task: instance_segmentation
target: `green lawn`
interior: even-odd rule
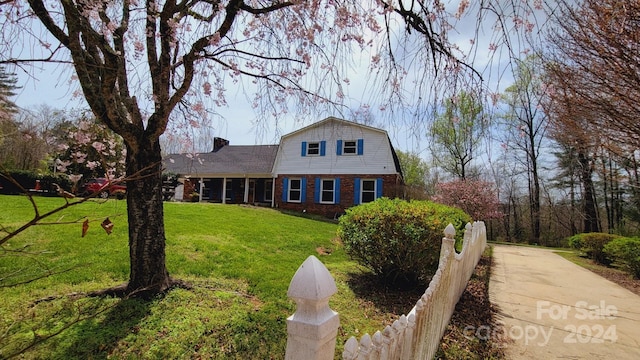
[[[88,297],[83,294],[123,283],[128,279],[128,258],[126,204],[124,200],[109,200],[105,202],[92,201],[70,208],[47,220],[64,224],[34,226],[4,245],[0,253],[0,359],[27,347],[24,358],[127,358],[136,359],[195,358],[256,359],[283,358],[286,341],[286,318],[294,312],[294,303],[285,296],[289,283],[298,266],[310,255],[316,255],[329,269],[336,280],[338,291],[329,305],[340,314],[339,349],[348,337],[382,329],[396,313],[408,312],[419,297],[421,292],[387,295],[379,291],[371,292],[366,290],[367,272],[347,257],[336,238],[336,224],[284,214],[272,209],[229,205],[186,203],[165,203],[165,217],[167,265],[171,276],[188,281],[192,289],[175,289],[151,301]],[[0,226],[15,228],[33,216],[33,211],[25,196],[0,196]],[[63,199],[39,197],[37,201],[41,212],[63,204]],[[113,234],[107,235],[99,225],[108,216],[115,224]],[[90,219],[89,232],[81,238],[82,220]],[[382,299],[393,296],[403,298],[398,304]],[[331,255],[319,255],[318,248],[326,249]],[[29,282],[33,278],[48,273],[52,275]]]

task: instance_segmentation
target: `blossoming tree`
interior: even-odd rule
[[[113,290],[122,294],[150,294],[163,291],[175,284],[165,266],[165,239],[162,198],[160,135],[164,133],[170,121],[175,121],[180,117],[190,124],[205,116],[205,102],[220,105],[225,103],[224,91],[228,81],[235,82],[244,77],[252,78],[259,90],[254,100],[256,106],[266,101],[275,115],[286,110],[288,100],[293,94],[301,106],[311,106],[317,102],[328,102],[340,95],[341,80],[335,81],[338,58],[327,49],[335,49],[352,42],[362,44],[365,30],[378,32],[377,22],[369,19],[372,14],[357,5],[347,6],[331,2],[273,1],[262,2],[226,1],[159,1],[31,0],[3,2],[3,9],[13,28],[4,27],[2,32],[24,30],[24,34],[32,34],[49,55],[40,60],[67,62],[69,56],[84,97],[97,119],[123,138],[126,149],[126,168],[130,258],[130,277],[127,284]],[[313,79],[305,80],[304,75],[310,68],[312,60],[323,65],[314,68],[318,73]],[[50,37],[31,31],[44,25]]]
[[[456,6],[448,7],[441,1],[373,1],[272,0],[264,1],[220,0],[0,0],[5,21],[0,27],[2,35],[0,63],[23,65],[39,61],[71,64],[83,96],[97,119],[123,138],[126,149],[126,168],[130,258],[130,278],[126,285],[115,290],[122,294],[148,294],[163,291],[174,284],[165,266],[165,236],[163,220],[160,137],[167,128],[183,121],[184,126],[195,126],[213,107],[226,105],[225,90],[247,78],[256,92],[251,104],[268,117],[277,118],[293,104],[303,109],[325,104],[339,104],[345,97],[343,86],[349,81],[340,70],[346,70],[353,47],[369,52],[378,79],[387,84],[380,92],[403,107],[408,89],[418,94],[423,86],[431,86],[430,76],[450,72],[456,76],[443,79],[457,79],[474,72],[449,42],[447,33],[473,5],[467,0],[460,0]],[[514,27],[528,25],[519,12],[507,9],[514,18]],[[477,11],[502,12],[502,8],[490,1]],[[422,97],[416,96],[416,106],[420,107]]]

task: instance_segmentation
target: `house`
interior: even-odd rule
[[[165,172],[177,174],[184,186],[182,199],[177,195],[178,200],[188,200],[192,195],[197,197],[199,201],[205,201],[225,203],[242,203],[263,204],[274,207],[273,197],[274,181],[271,173],[277,150],[278,145],[236,146],[231,146],[227,140],[215,137],[213,150],[209,153],[187,154],[172,154],[165,157],[163,162]]]
[[[233,146],[223,139],[216,139],[212,153],[168,155],[164,160],[166,171],[176,173],[188,180],[187,184],[194,184],[199,200],[214,201],[226,203],[258,203],[289,210],[312,213],[335,217],[351,206],[371,201],[383,196],[396,197],[402,194],[402,174],[398,158],[385,130],[330,117],[283,136],[279,145],[245,146]]]

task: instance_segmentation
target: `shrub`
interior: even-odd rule
[[[40,190],[42,190],[44,195],[57,195],[57,189],[54,184],[57,184],[65,190],[69,191],[73,185],[66,175],[59,174],[57,175],[42,175],[32,171],[13,171],[3,174],[4,175],[11,178],[21,185],[25,189],[27,190],[35,188],[37,179],[40,181]],[[22,192],[20,188],[4,177],[0,177],[0,193],[5,194],[19,194]]]
[[[577,249],[583,252],[591,259],[592,259],[598,263],[605,265],[609,265],[612,261],[603,250],[604,246],[611,241],[621,236],[604,233],[584,233],[572,236],[569,240],[569,245],[573,248]]]
[[[345,215],[340,218],[338,233],[344,243],[346,252],[353,258],[379,276],[382,281],[399,286],[409,286],[428,281],[437,268],[444,228],[451,222],[456,229],[458,238],[462,238],[464,227],[472,218],[459,209],[427,201],[407,201],[396,199],[381,198],[376,201],[348,209]]]
[[[610,257],[621,263],[625,269],[637,279],[640,279],[640,238],[629,238],[621,237],[613,240],[604,246],[604,252]]]

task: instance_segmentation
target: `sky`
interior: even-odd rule
[[[277,143],[280,136],[290,132],[331,115],[340,117],[340,114],[318,114],[317,118],[307,119],[304,123],[285,117],[278,121],[278,127],[274,126],[275,121],[256,125],[253,121],[255,115],[249,102],[242,93],[236,96],[234,89],[230,89],[228,97],[228,107],[213,109],[221,115],[219,119],[213,120],[213,136],[222,137],[229,140],[234,145],[272,144]],[[19,69],[14,69],[18,77],[18,84],[21,88],[14,100],[18,106],[29,109],[45,104],[57,109],[89,108],[81,96],[73,96],[78,85],[71,82],[72,71],[66,70],[62,71],[62,65],[44,64],[29,69],[29,74]],[[383,127],[388,133],[395,148],[404,151],[411,151],[419,154],[426,152],[425,128],[405,119],[395,119],[395,121],[378,121],[373,125]],[[474,61],[478,69],[484,69],[489,63],[491,54],[488,50],[488,44],[494,39],[490,29],[482,29],[474,48],[470,41],[476,30],[476,18],[462,18],[456,25],[456,31],[450,33],[451,39],[465,52],[477,49]],[[370,104],[375,116],[386,116],[377,113],[377,107],[367,95],[366,83],[369,79],[367,58],[354,61],[358,65],[350,70],[349,96],[353,99],[350,103],[353,110],[365,103]],[[510,85],[510,81],[501,77],[502,85],[495,85],[499,88]],[[497,60],[493,65],[498,68],[505,65]],[[496,69],[489,69],[496,73],[500,72]]]
[[[227,106],[215,109],[221,116],[212,122],[214,136],[221,137],[230,140],[232,145],[274,144],[279,142],[279,137],[316,121],[320,121],[330,115],[339,116],[338,114],[320,114],[314,119],[309,119],[302,123],[289,118],[283,118],[278,121],[278,129],[272,123],[256,125],[253,120],[255,115],[250,103],[243,94],[233,95],[234,91],[230,88]],[[18,76],[18,86],[21,86],[14,101],[19,107],[27,109],[35,109],[40,105],[45,104],[56,109],[84,109],[89,108],[82,96],[73,95],[78,88],[78,84],[70,82],[71,72],[67,70],[62,70],[60,65],[50,64],[42,64],[35,68],[29,69],[29,75],[21,70],[14,70]],[[403,151],[410,150],[416,146],[414,130],[401,126],[393,126],[393,124],[383,124],[396,147]],[[366,67],[353,71],[349,76],[352,90],[349,94],[353,97],[352,106],[357,107],[365,102],[357,100],[363,98],[361,83],[366,82]]]

